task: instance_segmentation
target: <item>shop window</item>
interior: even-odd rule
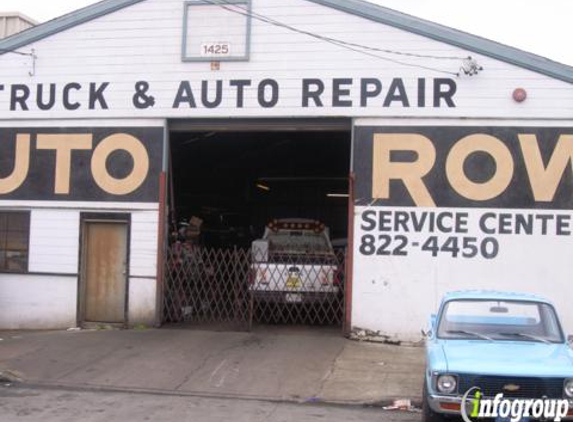
[[[22,273],[28,271],[29,239],[30,223],[30,212],[0,212],[0,272],[9,272]]]

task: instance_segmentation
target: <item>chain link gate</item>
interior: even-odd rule
[[[193,246],[177,242],[170,247],[166,262],[163,323],[229,323],[240,329],[250,329],[252,323],[271,324],[340,325],[344,319],[344,282],[346,257],[344,249],[328,254],[314,253],[310,250],[303,254],[269,254],[268,251],[239,249],[218,249]]]
[[[257,250],[251,256],[252,260],[249,287],[251,297],[253,321],[260,323],[318,325],[341,325],[343,320],[344,297],[345,253],[341,251],[330,254],[324,254],[309,250],[304,254],[267,253]]]
[[[166,265],[163,319],[165,323],[195,322],[202,323],[208,323],[215,322],[236,324],[240,328],[248,328],[250,324],[250,300],[248,288],[249,260],[250,251],[242,249],[218,249],[198,247],[186,244],[176,243],[170,248]]]

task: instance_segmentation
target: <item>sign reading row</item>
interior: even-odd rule
[[[163,128],[78,128],[68,129],[42,128],[26,129],[0,129],[0,199],[43,200],[112,201],[156,202],[158,198],[159,174],[161,170]]]
[[[359,127],[355,131],[354,166],[356,177],[356,196],[358,205],[416,206],[423,207],[475,207],[573,209],[573,160],[573,128],[458,127]]]

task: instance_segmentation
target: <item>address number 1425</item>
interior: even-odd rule
[[[229,56],[231,53],[231,47],[230,43],[224,43],[203,43],[201,46],[201,55],[205,57],[220,57]]]

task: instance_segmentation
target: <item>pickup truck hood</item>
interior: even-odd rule
[[[479,340],[450,340],[441,342],[447,364],[448,371],[452,373],[469,373],[489,375],[497,375],[543,377],[573,377],[573,351],[567,344],[549,344],[525,341],[495,341],[491,342]]]

